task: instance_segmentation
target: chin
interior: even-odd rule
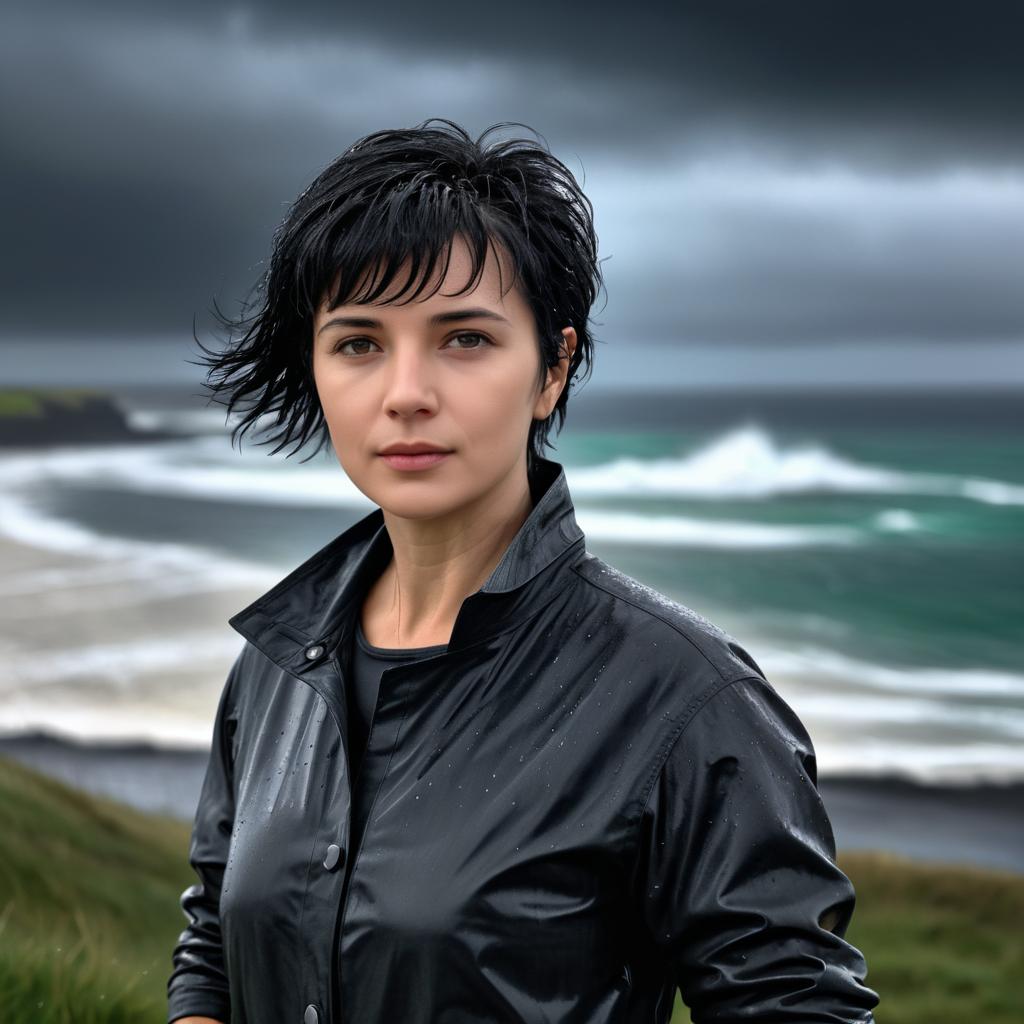
[[[387,511],[405,518],[430,518],[445,514],[460,506],[470,495],[463,495],[464,488],[438,473],[429,471],[406,472],[394,471],[382,465],[364,492],[377,504]]]
[[[428,520],[441,518],[456,511],[461,507],[461,503],[453,501],[450,492],[440,496],[436,502],[424,499],[422,490],[419,496],[414,496],[410,493],[405,495],[381,494],[382,499],[375,502],[389,515],[410,520]]]

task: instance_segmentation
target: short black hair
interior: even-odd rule
[[[550,417],[532,423],[527,454],[530,471],[543,453],[554,418],[562,428],[570,389],[582,368],[589,375],[594,351],[589,314],[602,283],[592,206],[571,171],[542,144],[520,138],[488,142],[490,134],[513,124],[538,134],[518,121],[493,124],[475,140],[460,126],[446,118],[431,118],[411,128],[381,130],[363,137],[327,166],[295,200],[275,232],[268,269],[249,295],[237,320],[223,316],[214,299],[214,314],[229,336],[220,352],[211,351],[192,333],[204,353],[198,364],[206,367],[208,399],[245,412],[232,429],[232,444],[266,416],[274,414],[273,427],[259,424],[260,444],[277,443],[271,455],[292,443],[298,451],[313,439],[312,458],[330,439],[312,374],[312,326],[319,305],[332,288],[331,305],[374,301],[384,294],[407,257],[410,261],[409,277],[395,298],[403,296],[422,269],[422,280],[407,302],[416,298],[457,233],[466,240],[472,259],[472,276],[462,293],[475,285],[483,271],[488,247],[498,242],[511,257],[514,276],[534,314],[541,356],[538,388],[549,368],[565,357],[563,327],[575,327],[577,339],[566,384]],[[378,281],[354,294],[358,282],[372,283],[370,268],[384,267]]]

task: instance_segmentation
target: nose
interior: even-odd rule
[[[386,413],[402,417],[410,416],[422,411],[435,412],[437,408],[437,394],[431,361],[431,353],[418,345],[395,345],[388,361],[384,408]]]

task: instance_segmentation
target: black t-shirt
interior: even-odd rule
[[[376,782],[376,766],[362,763],[377,697],[382,673],[387,669],[436,655],[446,650],[446,644],[423,647],[394,649],[377,647],[369,644],[362,629],[361,617],[357,616],[351,662],[351,676],[347,690],[348,700],[350,767],[350,780],[353,784],[352,847],[357,844],[366,811],[364,798],[372,800],[372,793],[367,790]]]

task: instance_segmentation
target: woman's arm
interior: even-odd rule
[[[761,678],[747,678],[723,686],[682,726],[652,787],[641,819],[634,894],[652,941],[665,952],[695,1024],[725,1021],[872,1024],[878,994],[864,984],[867,968],[862,954],[843,939],[855,906],[853,884],[836,865],[833,831],[816,786],[816,761],[811,741],[798,717],[772,687]]]
[[[223,952],[219,912],[220,894],[234,823],[234,793],[231,734],[235,724],[232,708],[232,688],[240,671],[244,648],[232,666],[220,697],[215,717],[210,755],[200,794],[190,842],[189,861],[198,878],[198,883],[190,886],[181,894],[180,903],[188,922],[172,953],[173,970],[168,979],[168,1023],[183,1017],[192,1022],[226,1021],[230,1019],[230,993]]]

